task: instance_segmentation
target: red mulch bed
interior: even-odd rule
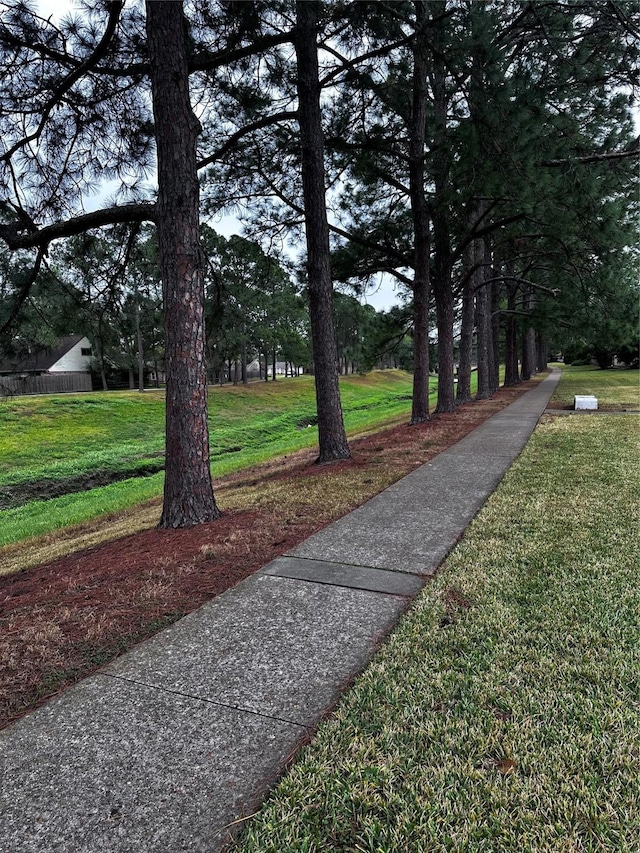
[[[267,510],[230,512],[214,522],[183,530],[148,530],[69,555],[0,579],[0,729],[128,648],[225,591],[332,520],[322,509],[294,505]],[[426,424],[393,428],[352,443],[353,459],[329,466],[313,466],[306,461],[293,467],[262,466],[227,478],[225,484],[267,488],[270,482],[303,478],[330,478],[334,489],[342,474],[363,476],[361,502],[375,494],[374,476],[383,456],[393,467],[396,479],[457,441],[528,388],[524,385],[515,389],[501,390],[492,400],[463,406],[455,414],[439,415]]]

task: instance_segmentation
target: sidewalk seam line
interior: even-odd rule
[[[311,730],[311,727],[303,723],[288,719],[275,716],[257,711],[191,694],[181,691],[160,686],[114,674],[107,672],[97,672],[96,675],[110,678],[131,684],[190,699],[212,705],[226,708],[249,714],[263,718],[296,726],[307,731]]]
[[[289,575],[285,574],[265,573],[264,577],[278,578],[306,583],[313,583],[343,589],[348,589],[404,599],[412,599],[415,594],[404,593],[373,589],[362,586],[355,586],[351,584],[320,580],[316,578],[308,578]],[[401,572],[407,576],[420,577],[417,573],[412,575],[406,572]],[[384,569],[380,571],[392,571]],[[337,566],[342,564],[333,564]],[[371,567],[362,567],[370,569]]]
[[[404,575],[408,577],[414,577],[419,576],[416,572],[404,569],[392,569],[360,564],[355,564],[320,558],[294,555],[285,553],[275,558],[274,562],[279,559],[285,558],[311,562],[316,562],[325,563],[329,565],[342,566],[349,568],[358,568]]]

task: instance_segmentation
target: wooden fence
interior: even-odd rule
[[[36,394],[45,394],[92,391],[92,385],[91,374],[83,372],[67,373],[15,376],[10,377],[0,376],[0,397]]]

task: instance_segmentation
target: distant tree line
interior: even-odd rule
[[[144,388],[145,384],[162,384],[165,370],[162,289],[155,232],[146,225],[132,232],[117,226],[82,234],[52,246],[44,268],[25,301],[18,322],[4,344],[4,353],[15,358],[52,346],[58,338],[74,332],[88,336],[93,345],[95,381],[104,390],[114,387]],[[205,224],[201,228],[205,265],[205,310],[207,378],[210,383],[243,383],[257,376],[265,380],[277,377],[276,362],[289,377],[313,372],[304,286],[285,262],[266,255],[258,243],[235,235],[227,239]],[[384,333],[389,318],[350,294],[335,293],[334,305],[339,373],[363,372],[377,366],[398,366],[401,360],[399,341],[390,345]],[[411,369],[405,358],[402,366]]]
[[[496,391],[501,361],[508,386],[544,368],[550,350],[610,363],[614,356],[632,361],[638,344],[637,275],[638,140],[631,117],[639,79],[640,10],[634,0],[532,0],[528,2],[449,0],[366,2],[342,0],[264,0],[135,4],[119,0],[67,17],[59,25],[39,17],[27,2],[2,3],[0,59],[7,84],[0,96],[0,238],[4,243],[0,332],[9,338],[30,312],[32,324],[54,276],[71,288],[67,296],[106,341],[117,319],[133,353],[143,347],[165,361],[167,377],[167,470],[162,525],[181,526],[217,517],[208,464],[207,380],[259,352],[264,360],[297,360],[306,344],[316,380],[320,462],[349,457],[338,388],[338,372],[390,352],[410,362],[414,375],[412,423],[429,419],[428,375],[434,367],[430,341],[437,340],[438,412],[450,412],[471,397],[471,367],[476,362],[480,399]],[[337,281],[357,293],[381,275],[392,276],[407,295],[406,306],[369,321],[354,297],[333,293]],[[298,290],[270,247],[305,235],[306,273]],[[233,209],[245,219],[246,237],[223,241],[200,224]],[[154,225],[163,298],[144,270],[145,222]],[[89,214],[82,211],[83,198],[104,178],[118,182],[115,198]],[[165,321],[162,337],[150,331],[161,304]],[[144,182],[155,167],[158,193]],[[101,260],[110,241],[112,266]]]

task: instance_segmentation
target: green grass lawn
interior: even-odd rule
[[[550,402],[550,407],[559,406],[572,406],[576,395],[596,395],[599,407],[613,407],[640,410],[640,375],[638,370],[615,369],[601,370],[595,366],[556,365],[562,369],[562,379]]]
[[[164,448],[164,393],[149,391],[16,398],[0,403],[0,488],[47,478],[64,479],[103,470],[128,472],[132,474],[158,456]],[[314,378],[306,377],[240,386],[211,387],[209,397],[212,474],[216,477],[317,443],[317,428],[312,425],[315,417]],[[0,546],[123,509],[162,493],[163,472],[145,478],[135,477],[98,488],[0,511]],[[388,370],[341,378],[341,387],[345,426],[350,434],[409,415],[412,377],[401,371]]]
[[[320,853],[328,850],[379,853],[474,851],[533,853],[600,851],[635,853],[640,849],[640,546],[638,534],[640,479],[637,415],[544,418],[524,451],[433,580],[363,674],[282,779],[258,815],[247,823],[237,848],[244,853]],[[595,381],[592,389],[600,398],[607,392]]]
[[[143,395],[138,392],[117,392],[13,398],[0,403],[0,485],[27,482],[44,478],[67,478],[103,467],[112,470],[135,469],[164,451],[164,391],[146,391]],[[233,453],[255,458],[278,441],[286,450],[309,446],[317,439],[317,430],[300,428],[315,416],[314,384],[311,375],[269,383],[253,383],[248,386],[211,386],[209,396],[211,455],[217,473],[229,470],[230,464],[217,458]],[[343,407],[348,428],[355,429],[410,409],[411,377],[400,371],[380,371],[368,375],[344,377],[342,381]]]

